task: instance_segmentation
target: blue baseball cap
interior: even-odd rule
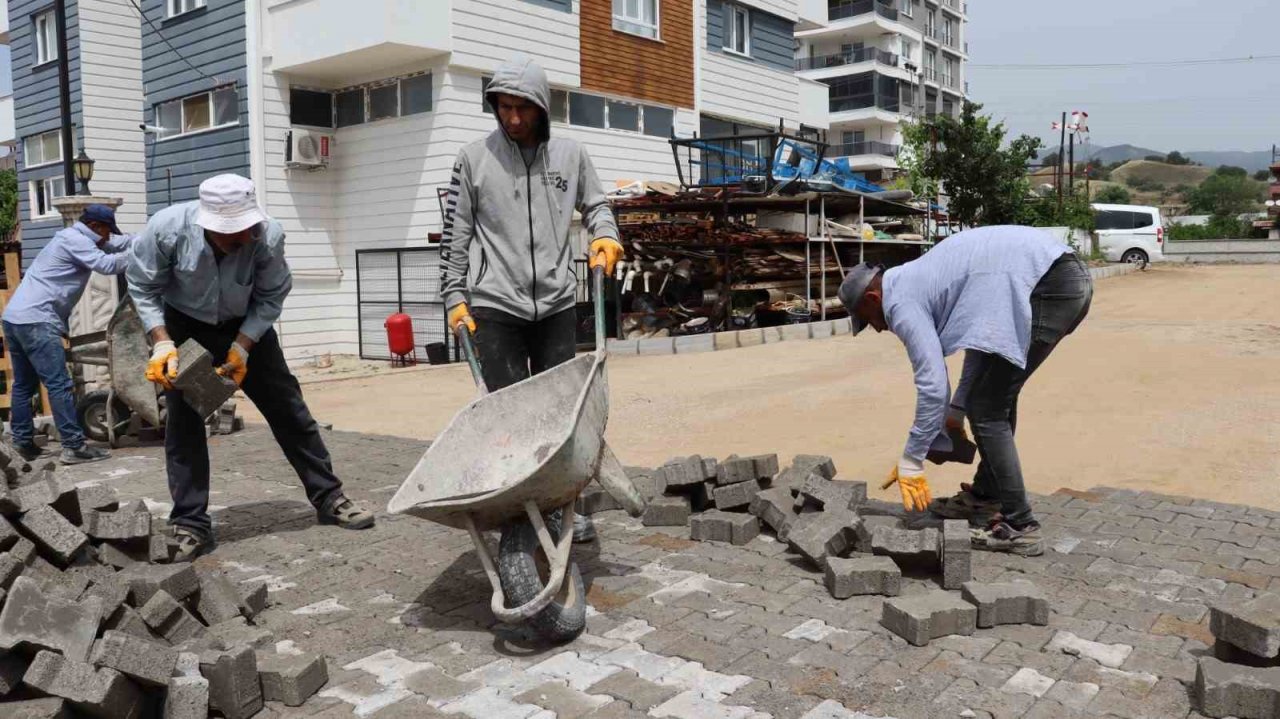
[[[106,224],[109,228],[112,234],[119,235],[123,234],[116,224],[114,210],[106,205],[98,204],[93,204],[86,207],[80,219],[82,223],[97,222]]]

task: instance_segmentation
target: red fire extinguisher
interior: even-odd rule
[[[405,366],[417,363],[413,331],[412,320],[407,314],[401,313],[389,315],[384,324],[387,335],[388,347],[392,357],[392,366],[398,364]]]

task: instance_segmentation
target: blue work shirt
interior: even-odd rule
[[[283,303],[292,287],[291,273],[284,256],[284,231],[274,219],[253,228],[254,241],[219,259],[200,226],[195,223],[199,202],[193,201],[172,206],[154,215],[132,245],[132,260],[127,275],[130,293],[147,332],[165,324],[164,311],[165,304],[198,321],[214,325],[241,318],[239,331],[257,342],[280,316]]]
[[[1053,263],[1072,249],[1041,230],[1018,226],[992,226],[963,231],[944,240],[919,259],[886,271],[883,280],[883,303],[887,328],[901,339],[912,363],[917,391],[916,415],[903,455],[923,460],[932,442],[943,430],[950,389],[945,357],[963,349],[999,355],[1020,368],[1025,367],[1031,340],[1031,292]]]
[[[83,223],[77,222],[72,226],[58,231],[46,246],[38,253],[3,312],[3,320],[15,324],[53,323],[64,335],[68,330],[68,321],[73,308],[81,297],[93,271],[109,276],[124,273],[131,257],[127,253],[134,236],[113,236],[100,248],[98,235]]]

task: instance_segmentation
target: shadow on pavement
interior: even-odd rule
[[[304,530],[317,525],[316,512],[308,502],[296,500],[269,500],[235,505],[211,513],[214,533],[219,543],[226,543],[264,535]]]

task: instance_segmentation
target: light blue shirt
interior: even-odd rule
[[[950,390],[945,357],[963,349],[999,355],[1020,368],[1025,366],[1031,339],[1031,292],[1054,262],[1072,249],[1041,230],[1017,226],[995,226],[963,231],[941,242],[921,258],[885,272],[883,281],[884,309],[888,328],[903,341],[913,367],[917,394],[916,417],[903,454],[922,461],[935,438],[942,432]]]
[[[93,272],[109,275],[124,273],[129,263],[128,249],[135,236],[113,236],[99,248],[99,236],[82,223],[78,222],[72,226],[58,231],[46,246],[38,253],[3,312],[3,320],[12,324],[28,324],[47,323],[55,325],[63,335],[68,331],[68,321],[73,308],[79,300]]]
[[[203,323],[215,325],[242,318],[239,331],[257,342],[280,316],[283,304],[292,287],[291,273],[284,256],[285,235],[280,224],[273,219],[254,228],[254,241],[219,260],[195,219],[199,203],[193,201],[172,206],[154,215],[133,244],[132,261],[127,274],[130,293],[147,332],[164,324],[164,305]]]

